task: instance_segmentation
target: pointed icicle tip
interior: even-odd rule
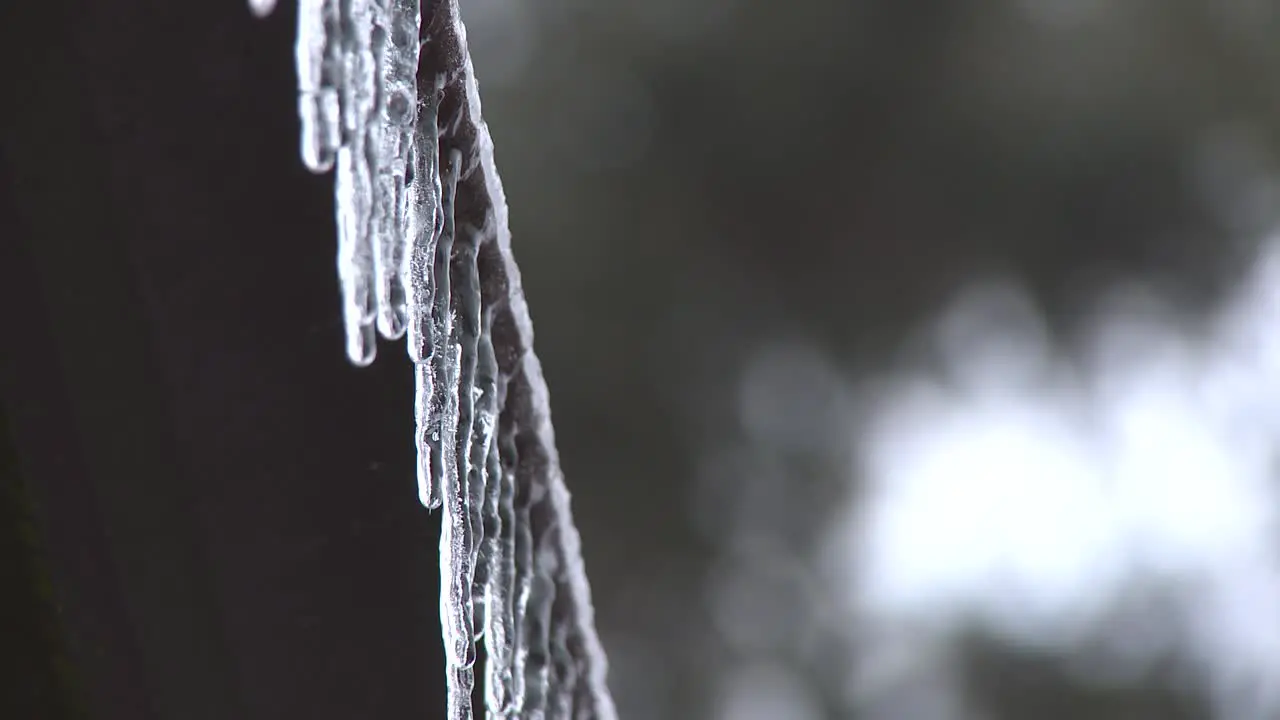
[[[368,367],[376,357],[377,344],[375,330],[373,323],[368,323],[354,328],[347,338],[347,350],[348,360],[357,367]]]

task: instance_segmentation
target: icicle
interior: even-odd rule
[[[434,509],[440,505],[439,487],[432,480],[430,464],[430,448],[426,443],[426,437],[430,430],[431,406],[434,402],[434,372],[429,362],[421,362],[414,365],[415,393],[415,403],[414,408],[417,442],[417,479],[419,500],[427,509]]]
[[[376,337],[374,323],[377,310],[374,269],[373,224],[375,168],[369,164],[378,157],[369,151],[377,93],[377,79],[372,51],[373,29],[373,14],[370,0],[340,0],[344,81],[340,93],[342,114],[343,146],[338,150],[336,188],[336,200],[339,237],[338,268],[343,290],[343,313],[349,360],[361,366],[371,363],[376,353]]]
[[[488,719],[614,720],[616,713],[604,682],[606,662],[595,632],[591,601],[550,424],[546,386],[532,346],[532,330],[510,244],[505,197],[496,171],[457,0],[431,2],[425,19],[421,0],[299,0],[297,57],[302,160],[315,173],[334,169],[339,269],[348,357],[357,366],[373,361],[378,333],[391,340],[406,334],[415,377],[415,437],[419,499],[428,508],[442,507],[440,614],[446,649],[449,719],[470,720],[477,641],[486,643],[485,706]],[[247,0],[256,15],[268,14],[275,0]]]
[[[493,306],[483,312],[478,346],[476,380],[477,398],[475,442],[472,447],[475,466],[482,474],[483,492],[481,499],[480,525],[483,529],[474,587],[478,596],[483,598],[482,626],[486,652],[485,680],[486,684],[485,703],[489,720],[507,717],[512,695],[512,607],[513,559],[510,552],[504,552],[512,536],[513,526],[509,511],[505,522],[502,514],[504,497],[510,511],[513,484],[511,475],[503,472],[498,446],[497,413],[504,388],[500,387],[497,362],[492,341]]]
[[[338,201],[338,232],[339,236],[338,269],[343,291],[343,314],[348,358],[354,365],[363,366],[371,363],[376,353],[376,340],[373,323],[375,300],[373,289],[372,254],[367,230],[368,218],[367,202],[370,195],[368,166],[364,158],[363,141],[350,145],[345,145],[338,150],[336,186]]]
[[[374,94],[367,132],[365,149],[371,174],[371,213],[370,226],[375,307],[375,326],[384,337],[391,340],[398,339],[406,330],[405,298],[401,284],[403,253],[403,229],[396,221],[393,199],[396,191],[392,162],[397,155],[395,131],[387,123],[385,76],[390,43],[388,29],[390,18],[386,0],[373,0],[370,4],[370,25],[369,42]]]
[[[464,668],[472,666],[475,659],[474,633],[472,623],[470,559],[472,540],[466,490],[457,471],[457,455],[451,443],[443,443],[444,482],[442,489],[444,515],[440,545],[442,594],[440,608],[442,625],[445,631],[446,655],[449,667]],[[446,393],[446,410],[456,409],[456,368],[460,362],[461,348],[456,344],[451,346],[450,360],[445,363]],[[444,430],[456,432],[456,414],[445,412]]]
[[[341,140],[341,119],[339,89],[343,84],[341,61],[342,41],[338,0],[300,0],[295,54],[299,83],[299,115],[301,123],[301,154],[305,165],[313,172],[325,172],[333,167]]]
[[[426,444],[429,451],[429,469],[430,487],[435,494],[443,493],[447,472],[457,473],[456,467],[446,467],[446,455],[456,455],[455,429],[457,422],[457,364],[452,358],[451,344],[458,340],[454,335],[454,314],[451,301],[450,264],[455,233],[453,211],[461,154],[452,149],[437,193],[436,240],[430,273],[431,287],[430,322],[431,353],[428,360],[433,370],[436,399],[430,406]]]
[[[420,19],[419,0],[379,0],[375,44],[377,51],[377,75],[381,84],[378,102],[381,162],[377,180],[378,202],[376,210],[375,272],[377,276],[378,330],[389,339],[397,339],[405,333],[409,322],[406,287],[406,178],[413,141],[413,126],[417,101],[416,76],[420,45],[417,38]]]
[[[513,502],[513,530],[512,549],[513,553],[512,610],[512,692],[511,703],[518,712],[525,708],[528,689],[526,670],[529,641],[529,634],[526,628],[530,621],[529,610],[534,570],[533,540],[529,504],[529,486],[518,477],[513,477],[515,484]],[[519,464],[518,449],[512,437],[510,445],[514,456],[512,472],[514,476]]]
[[[529,717],[544,717],[551,678],[550,640],[552,616],[552,607],[556,593],[556,587],[550,571],[556,567],[557,562],[553,551],[545,546],[537,549],[531,569],[521,628],[524,638],[521,656],[517,658],[517,666],[524,678],[522,712]]]
[[[578,672],[575,659],[570,649],[572,628],[567,623],[557,622],[552,625],[549,639],[551,684],[548,689],[546,703],[547,707],[546,714],[548,720],[573,720],[578,680]],[[562,592],[555,596],[551,612],[553,617],[563,617],[571,612],[570,599]]]
[[[482,516],[484,492],[484,481],[481,463],[474,457],[475,411],[478,399],[476,392],[484,393],[476,384],[477,357],[481,331],[481,301],[477,260],[478,231],[473,228],[462,228],[456,235],[451,265],[451,295],[455,321],[455,330],[461,349],[458,394],[458,432],[455,440],[459,459],[459,474],[467,484],[468,506],[475,543],[471,560],[474,565],[482,536]],[[454,152],[460,167],[462,154]],[[473,467],[481,471],[473,473]]]
[[[451,720],[472,720],[473,716],[471,696],[474,685],[474,672],[472,667],[450,667],[447,671],[447,717]]]
[[[471,522],[470,499],[464,472],[465,456],[460,461],[458,435],[462,429],[460,412],[465,329],[454,323],[450,300],[449,265],[455,235],[454,202],[462,158],[459,151],[451,150],[447,167],[447,178],[442,184],[442,205],[443,226],[436,250],[436,323],[433,329],[439,342],[432,355],[437,385],[443,392],[443,400],[439,405],[439,425],[432,435],[433,478],[439,477],[445,516],[441,539],[441,580],[442,584],[441,617],[445,628],[448,663],[453,668],[470,668],[475,661],[474,612],[471,589],[474,540]]]
[[[441,184],[438,172],[438,132],[436,116],[439,99],[437,93],[432,93],[419,111],[419,117],[414,136],[412,171],[405,231],[410,250],[407,270],[409,293],[408,351],[411,360],[417,364],[428,360],[434,348],[434,335],[432,321],[435,290],[434,274],[435,252],[440,227],[439,220],[441,213]]]
[[[487,463],[494,489],[490,501],[497,531],[493,538],[489,558],[489,573],[486,588],[486,615],[485,638],[488,659],[486,704],[493,716],[505,716],[518,705],[514,670],[517,636],[515,613],[516,555],[516,536],[514,446],[508,453],[509,462],[504,462],[499,436],[495,433]],[[505,395],[505,387],[499,381],[498,390],[500,396]]]
[[[486,435],[481,426],[485,419],[486,382],[477,383],[480,348],[483,331],[482,304],[477,256],[483,230],[469,226],[458,229],[450,267],[452,276],[452,298],[455,315],[455,330],[461,349],[461,361],[459,370],[457,451],[459,455],[459,474],[466,482],[467,506],[472,537],[472,614],[473,630],[482,634],[484,597],[483,586],[476,583],[488,572],[478,564],[484,539],[484,511],[485,489],[484,456],[486,445]]]
[[[472,435],[471,458],[472,483],[476,486],[479,497],[473,505],[473,519],[478,522],[477,539],[478,554],[475,581],[478,596],[483,597],[487,591],[491,560],[495,556],[499,521],[497,510],[497,500],[500,478],[492,469],[489,456],[496,452],[494,440],[496,428],[497,391],[496,362],[490,338],[491,312],[485,312],[481,324],[482,329],[477,348],[477,362],[475,376],[474,430]]]
[[[434,367],[431,361],[436,337],[433,322],[435,287],[435,258],[441,219],[441,186],[438,170],[438,132],[436,121],[438,93],[433,92],[420,110],[414,136],[413,171],[405,234],[410,248],[405,285],[409,288],[408,321],[408,349],[411,360],[415,363],[415,409],[418,489],[420,502],[429,509],[439,508],[441,488],[432,464],[432,433],[439,431],[433,420],[438,417]]]

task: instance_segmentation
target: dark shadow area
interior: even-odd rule
[[[435,717],[441,703],[436,556],[438,525],[413,499],[410,372],[393,354],[367,372],[351,368],[342,357],[333,258],[331,183],[308,175],[297,160],[292,53],[294,10],[286,6],[269,21],[256,21],[241,3],[73,3],[6,3],[0,15],[6,66],[29,68],[11,78],[0,133],[5,182],[0,254],[4,333],[0,387],[20,473],[6,472],[6,499],[11,477],[22,477],[41,533],[21,547],[46,549],[12,570],[25,575],[14,601],[41,600],[5,617],[5,649],[31,659],[18,684],[45,706],[4,717],[58,720],[76,706],[57,700],[49,665],[63,662],[57,635],[46,632],[52,607],[90,718]],[[5,532],[29,532],[25,507],[5,513]],[[52,577],[52,598],[38,578]]]

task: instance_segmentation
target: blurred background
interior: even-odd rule
[[[1269,0],[644,0],[461,0],[532,315],[620,714],[630,720],[1268,720],[1280,717],[1280,46],[1280,6]],[[45,68],[11,78],[22,101],[5,119],[9,217],[31,243],[6,247],[8,334],[0,356],[15,462],[28,483],[9,514],[43,522],[43,541],[23,519],[14,547],[50,558],[25,581],[66,636],[75,671],[54,651],[49,688],[80,684],[91,716],[132,718],[438,717],[442,710],[434,559],[438,526],[414,502],[409,365],[391,348],[367,371],[344,364],[334,261],[331,178],[307,176],[297,156],[291,2],[257,22],[242,3],[9,4],[6,66]]]
[[[474,0],[462,3],[549,383],[562,457],[573,493],[619,708],[626,718],[991,720],[1036,718],[1261,720],[1280,717],[1280,325],[1280,43],[1280,5],[1264,0],[1016,0],[940,2],[691,0]]]

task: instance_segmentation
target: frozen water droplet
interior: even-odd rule
[[[248,0],[249,7],[255,16],[261,18],[267,17],[274,9],[276,3],[275,0]]]

